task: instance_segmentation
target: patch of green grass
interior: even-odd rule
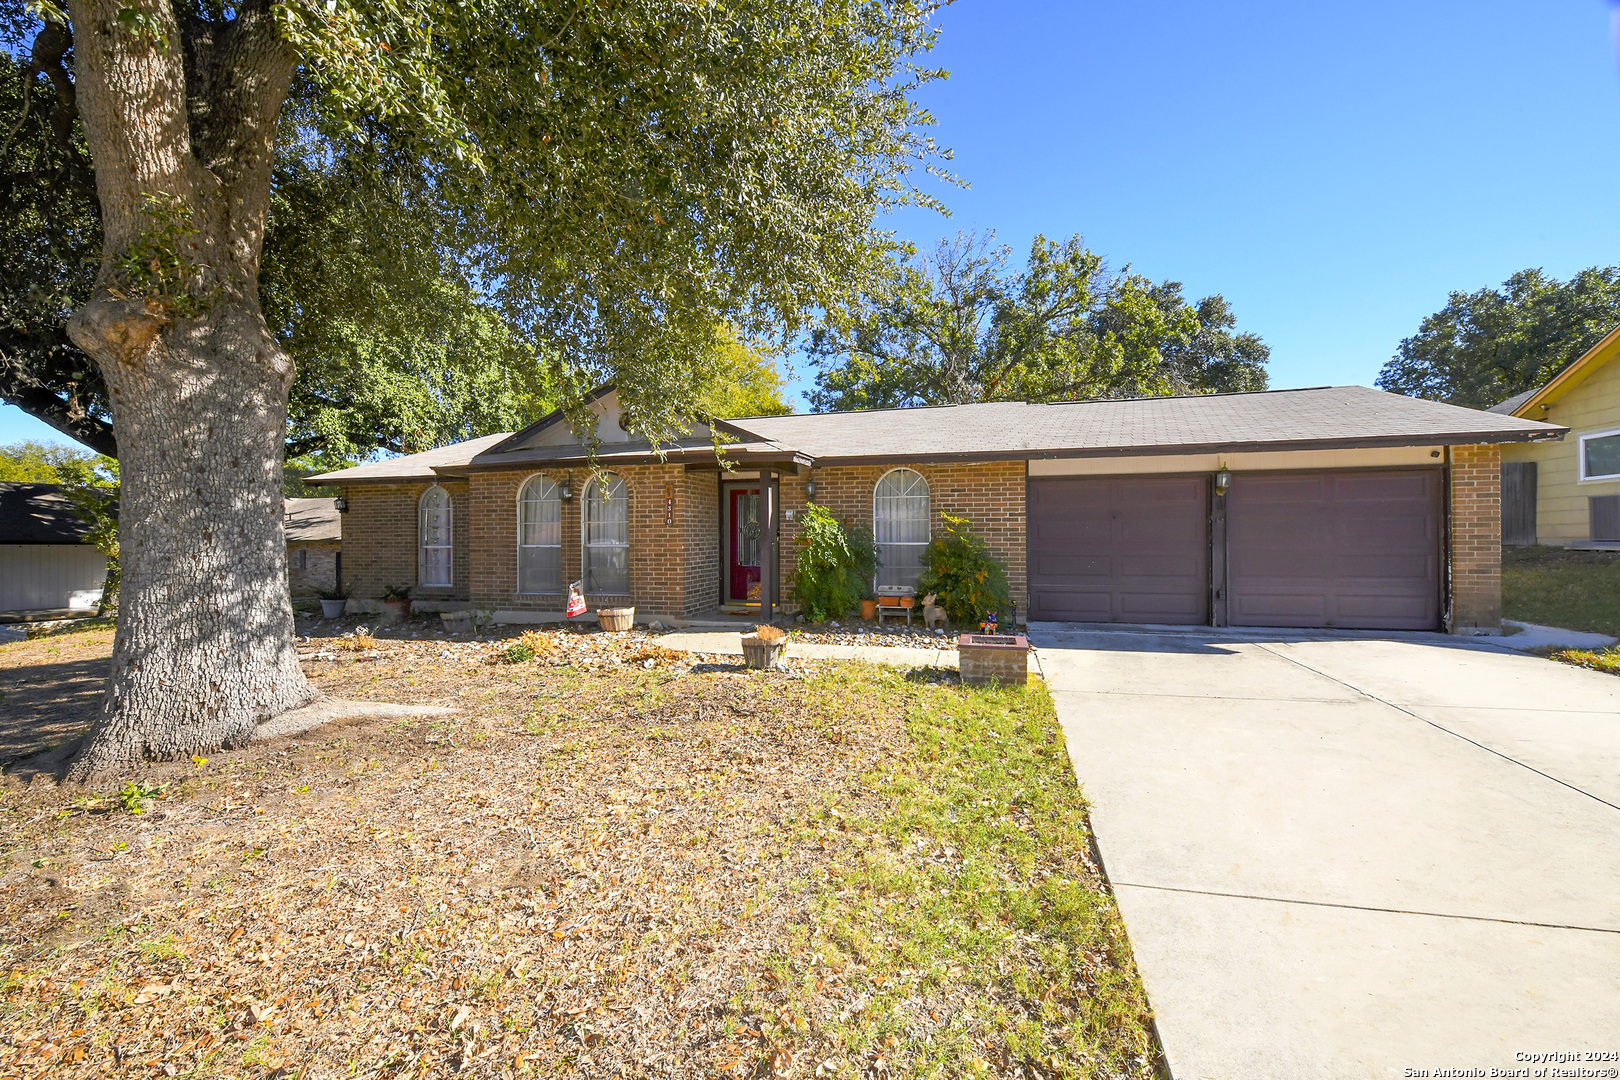
[[[77,619],[60,626],[46,627],[30,627],[28,631],[30,640],[58,637],[98,631],[110,631],[115,629],[116,620],[113,616],[103,618],[87,618]]]
[[[1620,552],[1577,551],[1548,547],[1505,549],[1503,561],[1503,606],[1505,618],[1562,628],[1620,636]]]
[[[120,804],[129,814],[138,815],[149,809],[155,800],[163,797],[168,785],[163,783],[155,785],[142,782],[127,782],[118,795]]]
[[[1550,659],[1615,675],[1620,675],[1620,646],[1603,651],[1573,649],[1551,650],[1545,653]]]
[[[774,961],[777,984],[802,988],[807,1007],[817,981],[833,977],[858,983],[871,1002],[825,1029],[850,1065],[908,1076],[967,1075],[1021,1068],[1026,1076],[1152,1076],[1155,1055],[1147,1003],[1114,902],[1091,859],[1087,805],[1075,780],[1051,697],[1043,686],[979,690],[910,680],[901,674],[842,667],[814,678],[812,689],[834,713],[849,694],[885,701],[903,713],[910,747],[878,765],[867,781],[893,799],[888,815],[873,821],[841,809],[833,791],[807,827],[851,835],[856,853],[814,891],[815,918],[803,948]],[[780,1022],[793,1026],[792,1006]]]

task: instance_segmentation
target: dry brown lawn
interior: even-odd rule
[[[491,664],[497,646],[389,641],[355,651],[324,643],[306,666],[317,685],[346,697],[459,706],[460,715],[435,721],[364,722],[155,768],[115,789],[83,790],[6,777],[0,793],[0,1075],[161,1077],[670,1076],[1153,1076],[1150,1018],[1111,899],[1090,857],[1084,812],[1045,691],[967,691],[936,676],[829,665],[747,675],[629,639],[531,637],[537,659]],[[0,646],[4,747],[35,747],[72,736],[93,702],[110,635],[99,631]]]

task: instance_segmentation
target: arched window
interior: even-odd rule
[[[443,487],[435,486],[424,492],[419,502],[419,559],[418,584],[424,586],[447,587],[452,584],[453,518],[451,497]]]
[[[604,473],[592,478],[587,487],[584,503],[583,583],[586,594],[628,595],[628,494],[624,481],[614,474]]]
[[[897,468],[884,475],[877,483],[874,494],[874,534],[881,563],[876,579],[879,588],[916,587],[920,573],[922,556],[930,538],[930,497],[928,483],[918,472],[907,468]]]
[[[529,478],[521,487],[518,496],[518,532],[517,591],[521,594],[554,594],[562,592],[561,549],[561,501],[557,484],[546,476],[537,474]]]

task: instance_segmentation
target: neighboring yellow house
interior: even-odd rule
[[[1562,442],[1516,443],[1503,445],[1505,542],[1536,542],[1547,545],[1620,547],[1620,331],[1618,327],[1541,389],[1526,393],[1495,406],[1491,411],[1568,427],[1570,431]],[[1525,526],[1514,537],[1513,508],[1508,503],[1519,498]],[[1534,521],[1534,538],[1527,536],[1530,520]]]

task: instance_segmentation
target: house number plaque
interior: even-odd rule
[[[673,486],[669,484],[665,484],[665,499],[666,505],[665,522],[667,526],[673,524]]]

